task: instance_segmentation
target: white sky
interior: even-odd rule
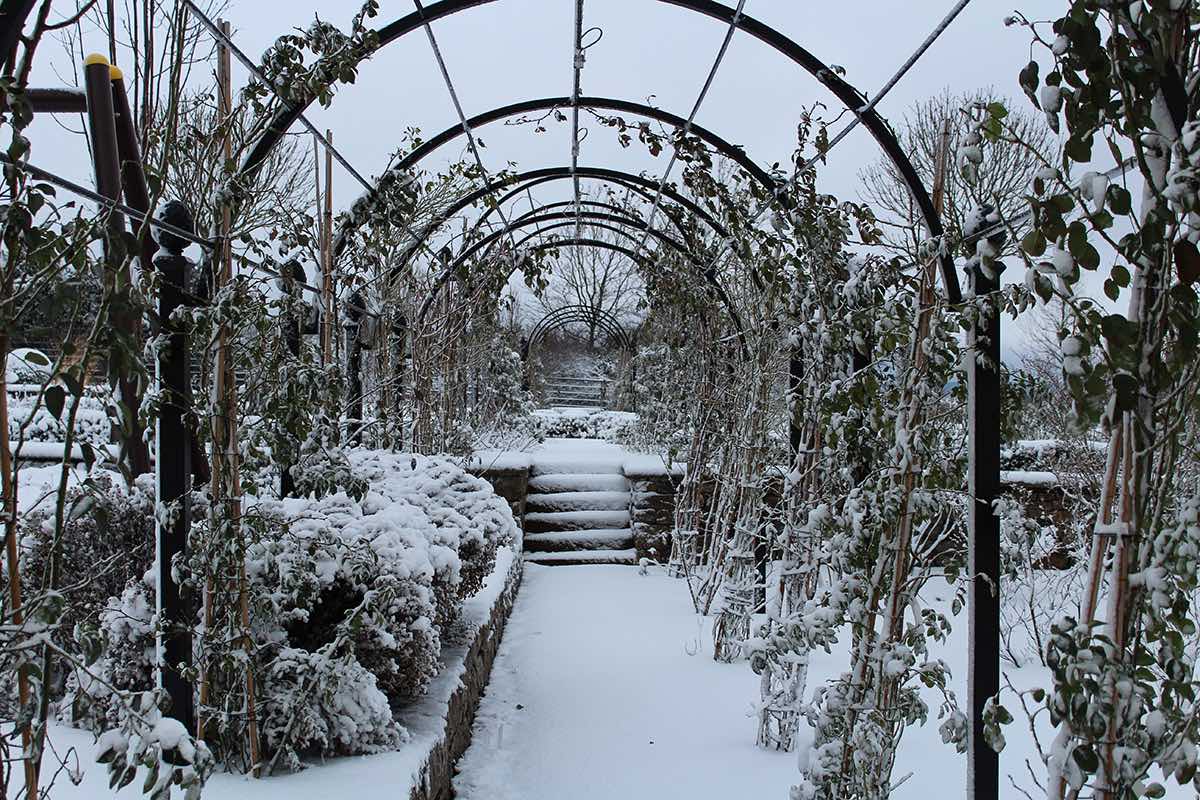
[[[573,0],[500,0],[434,23],[434,30],[467,115],[520,100],[571,93]],[[583,78],[584,93],[651,103],[686,118],[726,32],[724,23],[654,0],[586,0],[584,26],[603,28],[603,39],[589,51]],[[336,145],[364,176],[378,174],[406,127],[419,127],[427,138],[458,122],[424,32],[420,29],[380,51],[361,67],[357,84],[339,88],[331,109],[310,108],[315,124],[333,129]],[[745,12],[779,29],[826,62],[846,68],[845,79],[871,97],[951,8],[952,0],[863,0],[839,3],[786,0],[747,0]],[[815,102],[827,103],[831,117],[841,106],[815,79],[767,46],[739,30],[696,121],[739,146],[764,167],[790,159],[798,110]],[[1031,55],[1028,32],[1002,23],[1015,6],[1032,18],[1051,18],[1063,9],[1062,0],[974,0],[878,108],[884,118],[898,121],[909,105],[946,87],[957,92],[992,86],[1024,105],[1016,75]],[[229,15],[239,47],[256,59],[278,35],[309,25],[315,14],[345,29],[360,4],[355,0],[232,0]],[[483,160],[490,171],[515,161],[521,170],[570,164],[570,125],[549,123],[549,132],[536,136],[529,127],[489,126],[477,132],[487,145]],[[860,128],[835,150],[821,174],[822,188],[843,198],[857,199],[859,170],[880,156],[871,135]],[[616,143],[614,132],[582,118],[589,131],[579,163],[646,172],[657,178],[666,165],[666,155],[652,160],[638,143],[623,151]],[[34,162],[90,183],[85,142],[63,134],[50,121],[38,121],[34,129]],[[335,166],[335,207],[342,208],[360,193],[357,183]],[[415,5],[401,0],[382,0],[376,28],[411,12]],[[424,162],[432,170],[465,155],[463,138]],[[569,198],[569,181],[535,189],[538,201],[552,202]],[[45,84],[59,83],[43,66],[40,75]],[[245,82],[245,72],[235,63],[235,84]],[[106,49],[98,32],[92,50]]]

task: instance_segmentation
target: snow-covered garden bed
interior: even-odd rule
[[[244,564],[249,643],[217,624],[199,626],[194,645],[197,666],[220,681],[231,659],[248,663],[255,682],[263,774],[288,774],[339,756],[376,755],[391,787],[448,779],[450,761],[465,747],[475,700],[487,679],[490,659],[520,577],[521,534],[506,503],[488,484],[445,458],[353,449],[344,461],[343,490],[297,498],[246,497],[243,514],[247,533]],[[54,795],[84,797],[110,775],[90,754],[125,763],[126,748],[148,735],[133,722],[139,694],[153,690],[156,632],[153,555],[154,486],[148,475],[127,490],[115,475],[96,468],[85,482],[78,467],[65,503],[70,517],[59,546],[73,616],[50,635],[71,637],[71,630],[95,630],[95,655],[61,673],[52,691],[58,708],[51,743],[62,752],[77,748],[76,766],[57,782],[80,778],[80,789]],[[22,544],[32,565],[45,557],[58,468],[43,467],[22,472]],[[212,593],[217,607],[237,594],[204,581],[207,560],[229,548],[209,531],[205,495],[193,494],[192,540],[188,558],[175,564],[186,594],[194,598]],[[212,704],[201,709],[219,772],[243,773],[244,712]],[[240,795],[241,778],[218,776],[207,796]]]

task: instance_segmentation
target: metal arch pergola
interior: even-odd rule
[[[938,237],[944,232],[926,188],[891,129],[864,95],[808,50],[779,31],[738,10],[711,0],[653,0],[716,19],[748,34],[779,52],[815,78],[840,100],[873,136],[887,157],[896,167],[918,206],[931,236]],[[434,21],[500,0],[439,0],[391,23],[378,30],[379,47],[383,48],[420,28],[426,28]],[[263,136],[243,161],[241,172],[251,172],[258,168],[315,99],[311,96],[280,112],[270,124]],[[952,303],[961,299],[958,277],[952,259],[947,255],[941,258],[942,273],[947,296]]]
[[[602,309],[577,304],[560,307],[550,312],[536,324],[522,345],[521,359],[527,361],[531,351],[543,337],[553,330],[578,322],[592,324],[601,329],[624,350],[631,351],[635,348],[636,337],[630,334],[613,314]]]
[[[403,270],[429,236],[470,205],[507,187],[516,187],[498,200],[504,202],[535,186],[555,181],[571,179],[573,175],[570,167],[562,166],[527,171],[496,180],[458,199],[426,226],[418,239],[408,247],[393,267],[394,273]],[[654,189],[654,182],[638,174],[613,169],[588,166],[576,168],[574,175],[628,188],[650,199],[650,195],[641,189]],[[723,238],[728,238],[728,231],[708,212],[693,201],[670,187],[665,187],[663,194],[703,222]],[[341,254],[347,244],[347,232],[343,229],[335,243],[334,250],[335,255]],[[492,212],[490,207],[482,216],[484,220]]]
[[[998,797],[998,755],[983,741],[982,724],[984,703],[999,689],[998,652],[998,522],[990,505],[999,488],[999,437],[995,421],[999,413],[999,378],[996,370],[980,366],[977,358],[968,365],[971,506],[969,568],[970,579],[970,650],[968,697],[972,723],[969,735],[967,797],[985,800]],[[819,154],[796,165],[795,176],[831,150],[859,123],[870,132],[906,184],[933,238],[944,233],[925,187],[888,126],[875,107],[970,0],[956,0],[954,8],[885,86],[870,101],[804,48],[771,27],[743,14],[744,0],[734,9],[711,0],[653,0],[726,22],[729,30],[705,88],[709,86],[734,32],[740,29],[784,55],[830,90],[855,117]],[[413,0],[417,10],[377,31],[381,47],[419,28],[425,29],[484,181],[494,186],[484,165],[433,34],[433,21],[498,0],[440,0],[425,8],[419,0]],[[285,100],[286,109],[277,115],[240,167],[242,175],[256,171],[299,119],[367,191],[375,189],[319,132],[304,113],[316,97],[310,96],[297,103]],[[25,22],[37,4],[31,0],[0,0],[0,62],[10,63]],[[573,112],[575,133],[569,174],[575,182],[578,202],[578,110],[583,99],[580,87],[584,33],[582,26],[583,0],[576,0]],[[999,318],[993,313],[990,319],[977,320],[968,332],[968,348],[986,353],[993,362],[999,363]],[[191,0],[182,0],[220,42],[235,53],[257,78],[278,94],[277,88]],[[564,246],[594,246],[621,252],[642,263],[646,257],[629,248],[578,236],[569,239],[535,245],[535,250]],[[952,304],[960,301],[962,296],[952,259],[947,253],[939,258],[946,295]],[[753,224],[795,179],[775,185],[752,219]],[[972,275],[975,296],[997,290],[996,279],[985,275]],[[713,272],[721,258],[732,248],[727,236],[705,273]],[[509,233],[510,225],[502,209],[497,211]],[[689,134],[695,110],[682,129]],[[646,229],[654,222],[654,211]]]

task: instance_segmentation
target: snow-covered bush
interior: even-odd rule
[[[490,485],[447,460],[381,451],[345,450],[342,468],[350,485],[366,487],[359,500],[342,490],[311,497],[254,500],[246,506],[245,519],[252,536],[246,551],[246,570],[259,695],[263,700],[259,716],[272,763],[294,770],[306,756],[368,753],[394,746],[405,733],[391,710],[422,694],[439,669],[442,634],[460,615],[463,601],[477,591],[494,566],[497,547],[519,535],[507,503],[492,492]],[[223,658],[219,631],[201,645],[215,670]],[[233,728],[220,732],[227,742],[241,739]],[[193,558],[192,574],[203,575],[201,558]],[[207,537],[206,525],[198,525],[201,537]]]
[[[265,677],[262,700],[263,734],[269,750],[284,753],[283,763],[292,770],[300,765],[293,754],[299,742],[306,749],[322,753],[374,753],[394,748],[405,740],[402,728],[395,722],[386,696],[378,687],[375,675],[363,667],[353,656],[331,657],[324,653],[286,647],[273,661]]]
[[[636,413],[606,410],[585,410],[542,409],[537,411],[533,415],[542,438],[586,438],[601,439],[614,442],[624,442],[630,439],[638,422],[638,417]]]
[[[64,442],[66,437],[65,413],[62,420],[56,416],[42,404],[35,409],[31,398],[10,398],[9,435],[14,443],[22,439],[27,442]],[[108,443],[110,436],[111,421],[100,399],[85,395],[81,400],[75,420],[74,433],[75,440],[97,445]]]
[[[442,634],[459,618],[464,600],[477,592],[494,567],[498,547],[520,537],[508,505],[483,481],[446,459],[362,450],[345,452],[343,467],[351,485],[369,487],[358,500],[341,490],[304,498],[249,499],[245,509],[247,597],[261,731],[272,766],[297,769],[305,757],[371,753],[397,746],[406,734],[394,711],[424,692],[439,670]],[[60,718],[99,733],[121,725],[129,713],[129,696],[152,689],[156,626],[153,570],[148,570],[151,555],[153,507],[149,483],[142,480],[127,494],[107,483],[80,498],[95,497],[67,527],[73,538],[90,537],[65,564],[68,580],[111,557],[112,547],[143,554],[106,579],[102,591],[112,595],[88,601],[103,645],[93,663],[70,671]],[[218,683],[230,664],[244,658],[244,644],[227,629],[214,629],[196,640],[198,661]],[[203,566],[212,544],[202,497],[195,497],[191,556],[179,567],[191,596],[199,597],[205,586]],[[207,708],[210,742],[219,757],[240,740],[241,713],[213,698]],[[237,597],[228,586],[211,588],[218,606]],[[120,522],[124,537],[104,533]]]
[[[67,601],[61,625],[68,633],[76,622],[97,619],[110,597],[119,596],[132,579],[140,578],[154,559],[154,480],[152,475],[141,475],[128,490],[112,473],[97,471],[80,485],[67,490],[64,507],[64,525],[56,547],[54,510],[50,499],[20,517],[20,541],[26,549],[24,567],[27,575],[41,576],[53,555],[58,559],[59,573],[72,577],[63,591]]]
[[[155,616],[155,576],[153,570],[148,570],[141,576],[131,581],[118,596],[111,597],[99,615],[98,623],[103,645],[103,654],[94,663],[76,666],[67,676],[65,693],[59,709],[59,717],[64,722],[100,733],[119,725],[127,711],[124,693],[148,691],[154,683],[156,621]]]

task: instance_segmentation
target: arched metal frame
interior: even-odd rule
[[[477,231],[499,208],[522,193],[538,185],[560,180],[569,180],[577,175],[582,178],[596,179],[619,186],[653,203],[658,183],[643,176],[611,170],[582,167],[572,174],[570,167],[561,167],[553,174],[522,182],[509,192],[497,199],[496,204],[486,208],[473,227]],[[713,218],[707,211],[667,185],[662,191],[662,195],[683,207],[703,221],[722,238],[728,238],[728,230]],[[660,204],[660,208],[676,227],[683,231],[683,223],[673,215],[669,207]],[[594,172],[604,174],[584,174]]]
[[[552,213],[526,217],[490,234],[467,248],[452,261],[435,280],[418,313],[418,322],[424,319],[426,313],[449,280],[467,260],[481,251],[486,251],[504,236],[527,227],[548,222],[557,223],[542,227],[517,242],[515,246],[520,247],[533,238],[551,231],[574,225],[577,219],[584,219],[588,226],[607,230],[641,242],[624,228],[629,227],[647,233],[700,269],[704,277],[726,308],[735,324],[739,337],[744,339],[744,329],[728,294],[720,284],[714,272],[685,245],[662,232],[649,227],[643,219],[586,211],[578,215],[573,212]],[[647,253],[638,255],[638,263],[645,268],[653,265],[652,255]],[[557,240],[557,244],[565,245],[570,240]]]
[[[421,241],[425,240],[461,211],[485,197],[511,186],[515,187],[500,201],[503,202],[533,186],[553,181],[571,179],[573,175],[570,166],[558,166],[527,171],[503,178],[496,179],[482,187],[461,197],[445,210],[425,228]],[[597,167],[583,166],[575,170],[576,175],[634,189],[640,187],[654,191],[658,183],[644,176],[624,171]],[[707,211],[690,199],[668,186],[663,189],[663,196],[679,204],[701,220],[723,237],[728,237],[728,231]],[[420,243],[413,243],[399,258],[393,268],[394,274],[399,274],[420,248]],[[344,231],[339,234],[334,246],[335,257],[341,254],[347,243]]]
[[[570,108],[574,104],[569,95],[527,100],[495,108],[476,115],[467,121],[467,128],[460,124],[453,125],[422,144],[398,162],[393,168],[402,172],[410,170],[443,146],[467,134],[467,129],[475,131],[494,122],[534,112],[548,112],[558,108]],[[690,133],[743,168],[766,192],[774,192],[778,185],[776,180],[764,170],[739,147],[700,125],[692,123]],[[600,96],[581,96],[578,101],[579,107],[625,113],[655,120],[682,130],[687,124],[687,120],[667,111],[642,103]]]
[[[532,245],[528,250],[533,252],[569,246],[587,246],[610,250],[621,253],[648,269],[653,267],[653,260],[633,250],[611,242],[583,237],[570,237]],[[728,295],[719,283],[714,281],[711,285],[721,303],[727,308],[733,321],[743,355],[749,358],[749,347],[745,337],[744,326]]]
[[[543,337],[553,330],[575,322],[594,323],[600,328],[623,349],[631,352],[635,349],[636,337],[627,332],[615,315],[601,309],[580,305],[562,306],[550,312],[536,324],[523,344],[521,356],[523,360],[528,360],[531,351]]]
[[[889,126],[874,108],[869,108],[865,96],[809,51],[784,34],[752,17],[713,0],[654,0],[719,20],[752,36],[788,58],[815,78],[840,100],[846,108],[857,115],[899,173],[920,209],[931,236],[940,236],[944,231],[925,186]],[[437,20],[499,0],[439,0],[378,29],[380,49]],[[248,173],[258,169],[315,97],[309,97],[280,112],[242,163],[241,172]],[[952,257],[946,255],[940,260],[947,298],[952,302],[961,301],[961,290]]]
[[[578,205],[582,208],[601,209],[629,219],[635,222],[645,222],[644,218],[634,213],[630,210],[614,204],[599,201],[581,200]],[[577,205],[573,199],[557,202],[539,205],[524,213],[511,219],[509,224],[514,224],[527,218],[562,208],[573,208]],[[687,235],[689,232],[679,221],[669,217],[674,227],[680,234]],[[472,232],[477,232],[480,226],[472,228]],[[492,211],[497,206],[492,206],[487,210]]]
[[[968,372],[970,458],[968,485],[973,501],[970,509],[968,566],[973,577],[970,592],[968,698],[971,714],[968,747],[968,793],[973,797],[998,797],[999,759],[984,735],[984,707],[999,688],[999,523],[991,504],[999,492],[1000,448],[998,418],[1000,398],[998,369],[982,367],[979,359],[971,359]],[[655,0],[718,19],[759,39],[801,66],[831,91],[868,129],[901,175],[923,215],[931,236],[940,236],[944,231],[922,182],[888,126],[859,93],[812,54],[781,33],[748,16],[712,0]],[[497,0],[439,0],[380,29],[379,42],[385,46],[429,22]],[[243,174],[257,170],[314,98],[309,98],[279,113],[242,165]],[[37,3],[32,0],[0,0],[0,63],[10,62],[25,22]],[[998,312],[976,320],[968,336],[969,349],[984,340],[993,364],[1000,363],[1000,329]],[[947,298],[957,304],[962,293],[952,259],[947,255],[940,258]],[[537,248],[562,245],[591,246],[624,251],[631,259],[641,260],[637,253],[610,243],[578,237],[567,241],[539,244]],[[998,282],[978,272],[972,276],[973,292],[980,295],[998,290]]]

